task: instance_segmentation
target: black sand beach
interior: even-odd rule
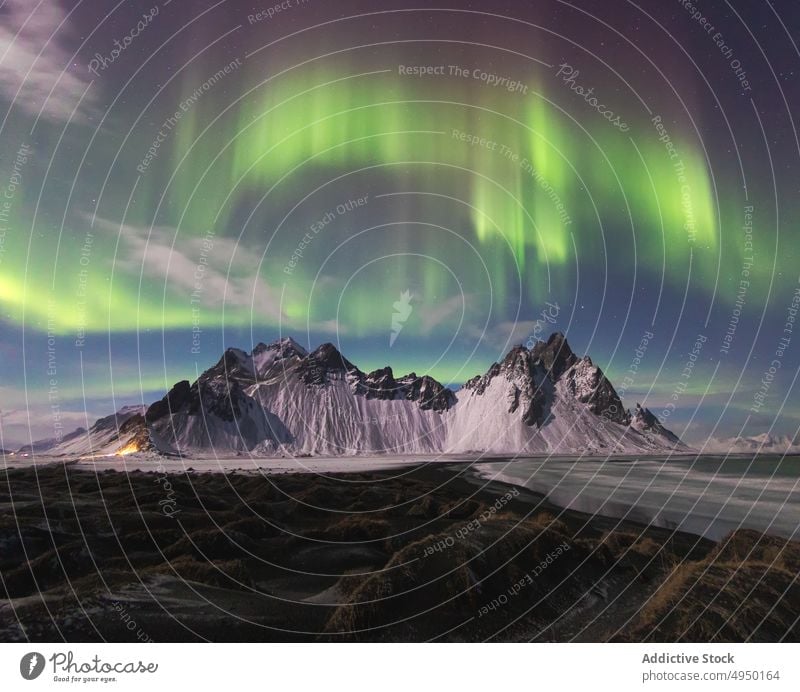
[[[465,465],[434,464],[391,471],[319,475],[178,474],[95,472],[66,465],[4,470],[0,476],[0,641],[663,641],[800,641],[800,544],[741,529],[717,544],[696,536],[562,510],[523,489],[478,480]]]

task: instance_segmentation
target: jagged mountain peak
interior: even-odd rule
[[[666,429],[656,415],[652,413],[649,409],[641,406],[637,401],[633,414],[629,416],[631,428],[637,430],[642,433],[664,437],[670,441],[676,443],[680,442],[679,438],[670,431]]]
[[[649,409],[644,407],[638,402],[637,402],[634,409],[633,416],[638,419],[648,421],[656,420],[656,418]]]
[[[394,379],[394,376],[392,367],[387,365],[382,368],[377,369],[367,374],[368,379]]]
[[[282,337],[267,344],[260,342],[253,350],[252,355],[254,358],[266,352],[276,352],[282,357],[289,357],[293,356],[304,357],[308,355],[308,351],[291,337]]]
[[[138,416],[143,416],[147,408],[146,406],[138,405],[132,405],[120,408],[116,413],[98,419],[91,427],[91,431],[96,432],[108,430],[117,430],[127,421],[132,418]]]
[[[559,377],[565,387],[574,398],[584,404],[588,404],[592,412],[614,422],[624,425],[630,424],[630,417],[614,387],[606,377],[601,369],[593,364],[589,357],[574,360],[576,361]]]
[[[492,364],[485,374],[474,377],[464,385],[464,390],[481,396],[498,376],[502,376],[510,385],[506,395],[510,403],[509,412],[514,413],[523,401],[526,406],[525,420],[528,425],[543,425],[545,413],[545,380],[559,387],[562,392],[581,404],[586,405],[592,413],[620,425],[630,425],[631,416],[625,409],[614,387],[588,355],[580,358],[573,352],[565,336],[560,332],[555,332],[545,341],[538,341],[531,350],[521,345],[514,346],[499,363]]]
[[[389,401],[394,400],[405,400],[417,402],[422,410],[433,410],[439,412],[449,409],[455,402],[455,395],[443,385],[433,378],[426,375],[419,377],[413,372],[399,378],[395,378],[391,366],[385,366],[359,378],[355,384],[354,392],[367,398]]]
[[[162,419],[173,414],[182,408],[189,401],[191,390],[191,383],[187,380],[182,380],[175,384],[165,396],[160,400],[152,404],[147,410],[145,417],[146,421],[149,423]]]
[[[390,400],[399,397],[401,386],[394,377],[392,367],[387,366],[375,370],[363,376],[356,384],[356,394],[362,394],[369,399],[379,399]]]
[[[536,366],[536,360],[528,349],[520,345],[512,348],[506,355],[500,364],[500,371],[512,376],[525,376],[532,377]]]
[[[268,344],[260,343],[253,349],[251,356],[254,372],[257,379],[262,380],[276,373],[273,369],[277,366],[279,372],[284,371],[287,365],[293,362],[301,360],[308,356],[308,351],[290,337],[282,337]]]
[[[531,351],[532,358],[541,362],[545,370],[552,381],[558,380],[564,372],[574,365],[579,360],[572,350],[565,335],[561,332],[553,332],[546,342],[540,341],[536,343]]]
[[[240,348],[231,347],[227,348],[220,361],[214,366],[202,374],[200,379],[207,380],[216,377],[223,376],[229,379],[236,379],[243,383],[254,382],[269,375],[272,367],[277,363],[286,360],[305,358],[310,354],[291,337],[282,337],[268,344],[261,342],[256,345],[250,354]]]
[[[360,370],[340,353],[336,346],[329,342],[321,345],[301,360],[297,371],[305,385],[325,385],[331,381],[343,379],[347,373],[352,373],[358,376],[363,376]]]
[[[568,343],[566,335],[560,331],[556,331],[551,333],[546,342],[544,342],[547,346],[556,347],[565,349],[569,353],[573,353]]]
[[[329,342],[322,344],[309,354],[309,358],[312,358],[317,361],[333,367],[339,367],[345,369],[354,369],[354,366],[348,361],[344,357],[335,345]]]
[[[250,355],[245,351],[241,349],[234,347],[230,347],[226,349],[223,357],[233,362],[243,363],[248,363],[250,360]]]
[[[631,416],[632,422],[636,422],[641,429],[649,429],[661,426],[659,419],[649,409],[642,406],[637,402]]]
[[[405,399],[418,402],[421,409],[442,412],[450,409],[456,402],[456,397],[454,393],[435,379],[427,375],[418,377],[414,372],[398,380],[405,390]]]
[[[120,408],[117,412],[116,416],[127,416],[140,414],[143,415],[148,407],[142,404],[135,404],[133,405],[127,405]]]

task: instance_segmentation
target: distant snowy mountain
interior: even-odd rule
[[[705,451],[720,453],[750,453],[773,454],[800,454],[800,442],[795,442],[790,436],[773,436],[766,432],[759,435],[753,436],[722,439],[711,438],[705,447]]]
[[[83,428],[79,428],[74,431],[65,435],[60,438],[49,438],[38,440],[30,444],[22,446],[15,454],[21,455],[60,453],[60,446],[69,444],[73,440],[87,434],[87,431]]]
[[[126,410],[98,421],[91,429],[47,451],[60,454],[112,454],[144,449],[173,454],[211,453],[247,453],[259,456],[475,453],[506,455],[601,453],[649,453],[688,449],[647,410],[637,405],[634,413],[625,409],[615,389],[589,357],[580,358],[573,353],[563,334],[556,333],[530,350],[518,345],[483,375],[474,377],[455,393],[432,378],[411,373],[397,378],[389,366],[366,374],[348,360],[330,343],[309,352],[289,337],[257,346],[251,353],[229,348],[218,363],[193,382],[179,381],[164,398],[146,409]]]
[[[88,431],[81,427],[59,439],[40,440],[17,450],[17,455],[41,454],[46,455],[98,456],[147,450],[151,447],[147,431],[144,427],[144,413],[147,407],[143,406],[127,406],[116,413],[97,420]]]

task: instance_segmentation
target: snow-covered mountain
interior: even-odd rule
[[[765,433],[753,436],[737,437],[724,439],[710,438],[705,447],[706,451],[718,453],[730,453],[734,454],[743,453],[778,454],[800,454],[800,441],[796,442],[789,436],[778,436]]]
[[[130,452],[145,450],[150,448],[149,435],[145,425],[144,416],[147,406],[125,406],[116,413],[97,420],[88,431],[84,428],[79,428],[59,439],[53,438],[38,441],[19,449],[15,455],[67,455],[74,456],[122,454]]]
[[[86,428],[78,428],[73,431],[58,438],[54,437],[37,440],[30,444],[25,445],[16,451],[16,455],[48,454],[58,454],[62,445],[66,445],[74,440],[87,435]]]
[[[454,392],[432,378],[411,373],[397,378],[389,366],[366,374],[348,360],[330,343],[309,352],[289,337],[257,346],[251,353],[229,348],[218,363],[193,382],[178,382],[163,399],[142,410],[122,412],[97,422],[91,429],[48,453],[123,453],[137,449],[182,454],[240,452],[258,456],[317,455],[483,453],[504,455],[658,452],[687,448],[648,411],[637,404],[634,413],[625,409],[613,386],[589,357],[576,357],[563,334],[556,333],[530,350],[518,345],[504,359]]]
[[[411,374],[396,379],[390,367],[365,374],[340,354],[332,344],[325,344],[310,353],[288,337],[268,345],[261,344],[250,354],[230,348],[217,365],[207,371],[193,384],[181,382],[162,400],[149,409],[146,417],[162,448],[166,446],[177,451],[192,448],[229,449],[263,455],[287,454],[348,455],[363,453],[435,453],[442,450],[446,435],[446,414],[455,402],[454,394],[430,377]]]
[[[606,452],[633,453],[684,448],[679,439],[663,427],[653,414],[637,405],[635,413],[626,410],[613,386],[588,356],[579,359],[571,350],[564,335],[556,332],[545,342],[538,342],[531,351],[521,346],[515,347],[501,363],[493,365],[486,374],[468,381],[457,394],[458,402],[449,421],[445,452],[483,451],[494,454],[512,454]]]

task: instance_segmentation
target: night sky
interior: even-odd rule
[[[735,0],[439,2],[432,8],[400,0],[287,0],[277,5],[221,0],[67,1],[4,0],[0,16],[0,448],[68,432],[127,404],[152,403],[179,379],[193,379],[232,345],[246,349],[288,334],[310,348],[329,340],[365,371],[390,363],[398,374],[416,370],[456,386],[499,359],[513,346],[563,330],[576,352],[593,356],[632,407],[641,401],[688,442],[765,432],[795,436],[800,424],[800,325],[793,322],[800,300],[800,140],[797,130],[800,15],[793,2]]]

